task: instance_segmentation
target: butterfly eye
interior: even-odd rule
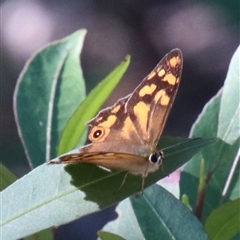
[[[150,162],[155,164],[158,163],[156,164],[161,165],[164,159],[164,155],[162,151],[158,151],[160,152],[156,152],[152,154],[149,156],[149,160]]]

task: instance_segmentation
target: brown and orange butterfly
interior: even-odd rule
[[[92,143],[79,149],[79,153],[72,153],[60,156],[57,160],[53,159],[52,163],[72,163],[85,162],[90,163],[114,170],[114,169],[123,170],[136,175],[141,174],[143,178],[143,182],[148,173],[156,171],[162,163],[164,158],[163,152],[156,149],[158,143],[174,100],[177,92],[181,77],[183,63],[182,52],[178,49],[174,49],[163,58],[148,76],[143,79],[143,80],[132,93],[125,97],[118,100],[116,104],[100,111],[97,116],[87,123],[91,127],[88,137]]]

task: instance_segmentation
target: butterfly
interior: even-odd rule
[[[63,155],[54,160],[53,163],[90,163],[113,170],[122,170],[135,175],[142,175],[143,182],[142,190],[144,186],[144,180],[150,172],[156,171],[162,164],[164,159],[164,152],[156,149],[158,143],[177,92],[181,77],[183,62],[182,52],[178,49],[174,49],[163,57],[163,58],[152,71],[149,75],[145,77],[142,81],[132,93],[118,100],[116,104],[102,110],[91,120],[87,123],[90,127],[88,138],[91,143],[80,148],[78,153],[71,153]]]

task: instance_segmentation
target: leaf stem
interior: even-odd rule
[[[205,197],[206,195],[206,191],[208,184],[210,181],[213,174],[214,170],[208,173],[206,177],[205,172],[205,162],[203,158],[200,165],[200,167],[199,182],[197,198],[196,206],[195,211],[195,216],[201,221],[202,216],[202,212],[204,204]]]

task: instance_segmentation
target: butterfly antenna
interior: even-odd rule
[[[193,139],[189,139],[183,142],[180,142],[175,144],[161,149],[161,151],[162,151],[173,148],[174,147],[178,146],[184,143],[191,142],[189,141],[194,141],[199,139],[201,138],[195,138]]]

